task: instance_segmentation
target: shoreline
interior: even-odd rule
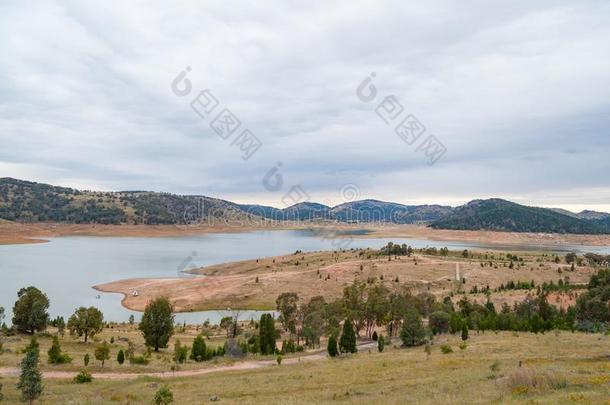
[[[237,233],[259,231],[294,230],[309,230],[320,233],[327,238],[344,236],[358,239],[379,238],[409,238],[495,245],[501,250],[503,246],[538,245],[546,247],[587,246],[599,247],[610,246],[610,235],[556,234],[507,232],[476,230],[444,230],[430,228],[422,225],[374,224],[308,223],[270,223],[259,225],[230,224],[209,226],[205,225],[110,225],[47,223],[25,224],[0,220],[0,245],[39,243],[49,242],[47,238],[68,236],[143,237],[157,237],[192,236],[214,233]]]

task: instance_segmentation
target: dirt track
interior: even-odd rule
[[[229,365],[171,372],[115,373],[117,372],[101,373],[92,373],[93,379],[116,380],[131,380],[143,376],[159,378],[166,378],[185,377],[203,375],[211,373],[230,371],[252,370],[266,367],[270,367],[276,364],[276,360],[262,360],[258,361],[248,360]],[[319,351],[312,354],[291,358],[284,359],[281,364],[296,364],[302,362],[307,362],[323,360],[328,357],[325,351]],[[72,379],[78,373],[65,371],[43,371],[43,377],[53,379]],[[19,368],[0,368],[0,377],[18,377],[20,372]],[[377,342],[368,342],[358,346],[359,351],[367,350],[375,347]]]

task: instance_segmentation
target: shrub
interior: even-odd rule
[[[353,327],[351,318],[344,321],[342,337],[340,337],[339,346],[341,353],[357,353],[356,340],[356,336]]]
[[[87,367],[90,361],[90,357],[88,353],[84,355],[83,362],[85,366],[86,367]]]
[[[91,374],[85,369],[83,369],[75,376],[73,381],[78,384],[88,383],[92,382],[93,378]]]
[[[149,362],[148,358],[144,356],[134,356],[130,358],[130,362],[131,364],[142,365],[147,365]]]
[[[441,345],[441,350],[443,354],[448,354],[453,352],[453,351],[450,345],[446,344],[442,344],[444,345]]]
[[[295,342],[291,339],[290,338],[287,342],[285,339],[282,343],[282,347],[281,352],[283,354],[291,353],[295,353],[297,349]]]
[[[385,340],[383,335],[379,335],[378,340],[378,350],[379,352],[383,352],[385,345]]]
[[[544,379],[542,375],[533,370],[525,369],[520,369],[515,372],[511,373],[508,377],[507,382],[508,387],[514,392],[528,392],[534,390],[542,389],[544,384]]]
[[[568,384],[565,377],[552,373],[541,373],[535,370],[522,368],[508,375],[507,384],[510,390],[516,393],[524,393],[549,389],[556,390],[566,388]]]
[[[278,355],[276,359],[277,364],[280,365],[281,365],[282,361],[282,359],[283,359],[281,355]]]
[[[198,335],[194,340],[192,346],[190,358],[198,362],[202,361],[207,360],[208,352],[206,349],[206,345],[204,339],[202,335]]]
[[[469,338],[468,327],[466,322],[462,323],[461,336],[462,341],[466,341]]]
[[[70,363],[72,360],[70,356],[65,353],[62,353],[58,338],[58,337],[54,335],[51,348],[48,351],[48,364],[63,364]]]
[[[467,348],[467,344],[465,342],[461,342],[459,345],[460,350],[465,350]]]
[[[329,338],[327,348],[328,353],[330,357],[336,357],[338,354],[337,342],[335,337],[336,336],[332,335]]]
[[[372,340],[374,341],[378,341],[378,335],[376,331],[374,331],[372,335]]]
[[[117,357],[117,361],[119,365],[122,365],[124,363],[125,359],[124,351],[122,349],[118,351]]]
[[[153,403],[156,405],[165,405],[169,404],[173,402],[173,394],[171,390],[170,390],[168,386],[163,386],[157,390],[155,394],[153,399]]]

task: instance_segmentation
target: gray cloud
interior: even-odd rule
[[[280,205],[281,194],[292,184],[301,184],[315,200],[340,202],[339,190],[344,183],[358,183],[363,198],[389,199],[406,203],[433,202],[457,204],[476,197],[501,196],[521,202],[550,206],[610,208],[609,159],[610,89],[610,6],[603,2],[515,2],[495,4],[481,1],[462,3],[443,1],[412,4],[401,2],[359,2],[317,3],[291,8],[282,1],[261,4],[183,2],[145,5],[127,2],[69,2],[0,4],[0,152],[0,175],[84,188],[113,190],[145,189],[216,196],[229,199]],[[375,84],[381,97],[392,94],[448,147],[446,155],[430,168],[423,155],[401,141],[373,112],[374,106],[358,101],[354,89],[370,72],[376,72]],[[170,82],[188,65],[194,92],[208,87],[265,145],[246,163],[230,142],[222,140],[188,107],[191,97],[179,98],[170,91]],[[282,162],[285,190],[271,194],[260,185],[263,175],[277,162]]]

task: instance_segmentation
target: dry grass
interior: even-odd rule
[[[466,349],[443,355],[438,343],[432,346],[432,354],[428,359],[422,347],[408,349],[396,348],[393,341],[381,355],[375,351],[359,353],[348,358],[274,366],[259,370],[223,372],[197,377],[161,380],[144,378],[133,381],[109,381],[95,380],[92,384],[77,385],[65,380],[46,380],[42,404],[149,404],[156,389],[164,383],[172,389],[177,404],[207,404],[211,395],[218,395],[221,404],[309,404],[313,403],[354,404],[382,403],[387,404],[525,404],[607,404],[610,397],[610,364],[607,357],[610,351],[610,342],[607,336],[562,332],[558,334],[536,335],[523,332],[517,336],[510,333],[472,335]],[[18,394],[14,387],[15,379],[4,378],[3,383],[7,403],[16,403]],[[534,382],[536,389],[514,390],[508,382],[510,378],[519,385],[529,387]],[[498,379],[489,379],[490,367],[495,362],[499,363]],[[439,340],[455,346],[459,345],[459,337],[443,336]]]
[[[100,291],[121,293],[125,295],[123,304],[130,309],[142,310],[150,299],[163,295],[169,297],[178,311],[204,310],[239,306],[244,309],[274,309],[277,295],[289,291],[296,292],[304,301],[316,295],[322,295],[328,300],[333,300],[341,296],[343,288],[357,278],[364,280],[371,278],[379,280],[391,289],[406,284],[414,293],[429,292],[440,298],[462,289],[468,293],[475,285],[480,289],[488,285],[493,289],[510,281],[533,281],[538,285],[569,276],[571,283],[586,283],[595,269],[588,267],[578,267],[577,271],[570,273],[568,264],[555,264],[549,256],[533,253],[518,253],[525,261],[509,269],[510,260],[498,252],[488,252],[488,259],[463,259],[461,255],[448,257],[417,255],[413,257],[398,257],[388,261],[386,257],[378,257],[371,251],[347,251],[343,252],[316,252],[293,254],[242,261],[211,266],[197,270],[205,278],[147,279],[136,279],[122,280],[97,286]],[[511,304],[524,298],[528,292],[521,289],[492,294],[492,301],[499,306],[505,302]],[[460,265],[460,276],[466,278],[466,284],[455,281],[456,264]],[[483,293],[471,295],[473,300],[484,301],[488,298]],[[565,305],[575,299],[559,297],[558,303]],[[136,289],[140,295],[135,297],[130,293]]]

